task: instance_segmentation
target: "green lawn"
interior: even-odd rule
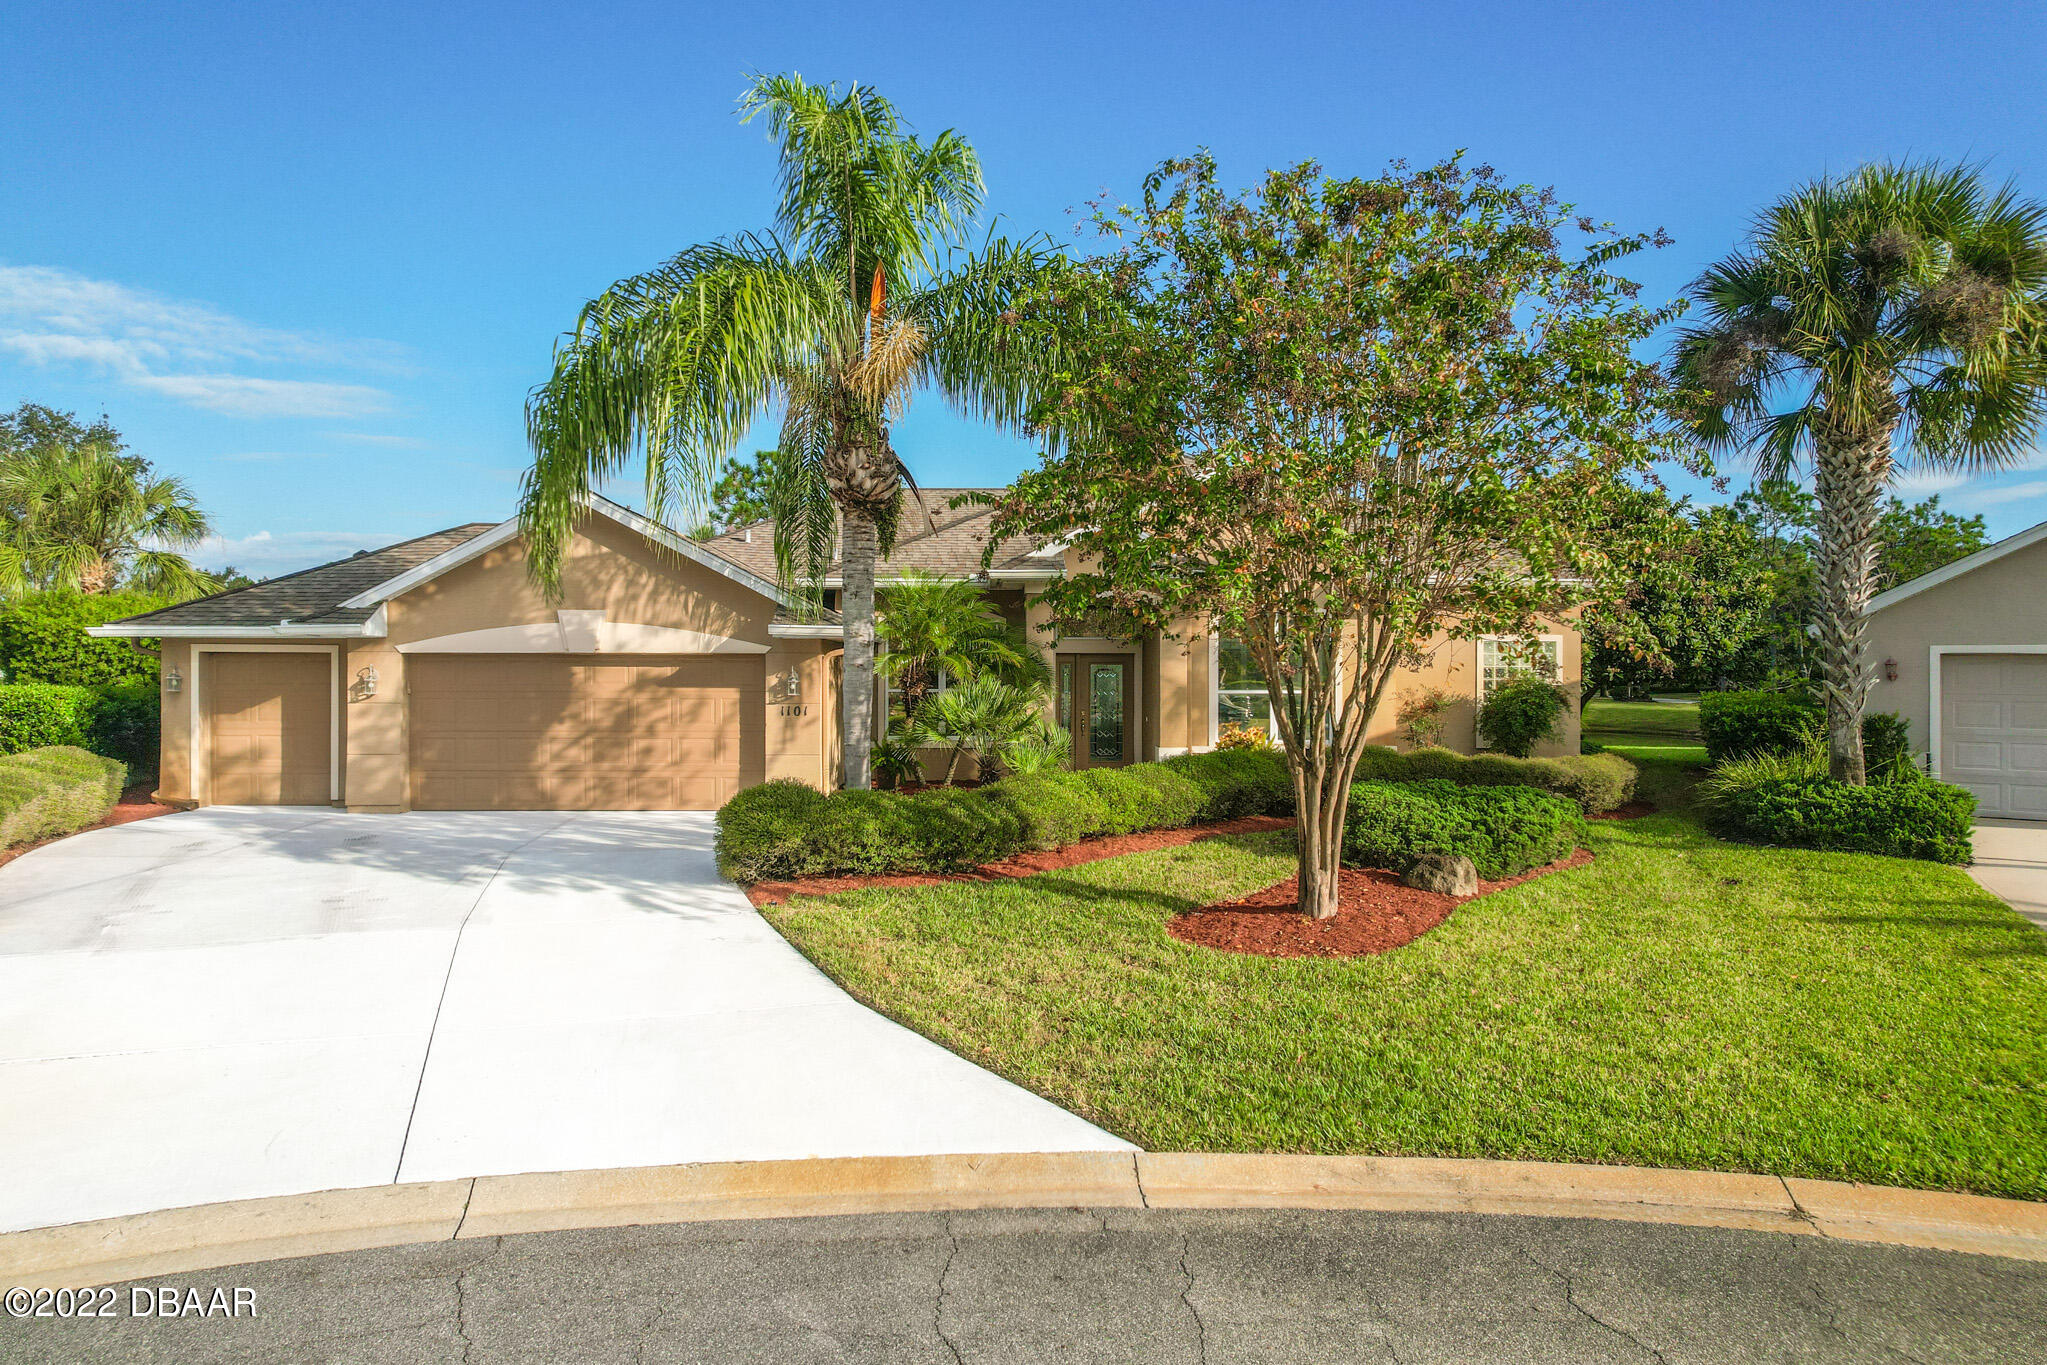
[[[1474,901],[1417,942],[1378,958],[1331,961],[1254,959],[1185,946],[1163,932],[1170,914],[1266,886],[1291,870],[1285,834],[1220,839],[1021,879],[802,898],[764,912],[805,952],[857,995],[910,1027],[1153,1150],[1251,1150],[1541,1159],[1755,1171],[2047,1198],[2047,938],[1954,869],[1869,856],[1791,852],[1722,844],[1679,813],[1593,826],[1594,864]]]
[[[1650,701],[1618,701],[1601,698],[1587,703],[1582,714],[1582,725],[1587,732],[1607,731],[1646,735],[1680,736],[1695,739],[1700,735],[1696,702],[1674,703]]]

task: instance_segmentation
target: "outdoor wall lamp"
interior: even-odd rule
[[[181,692],[183,679],[182,674],[175,666],[165,672],[163,676],[164,688],[166,692],[175,694]]]
[[[1883,664],[1884,677],[1886,681],[1894,682],[1898,680],[1899,674],[1897,660],[1888,657]]]
[[[800,669],[793,664],[780,680],[784,701],[791,703],[799,702],[801,698],[801,680]]]
[[[359,669],[351,690],[354,699],[362,700],[376,695],[379,676],[377,669],[372,666],[367,666]]]

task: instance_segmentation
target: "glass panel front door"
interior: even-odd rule
[[[1094,663],[1088,665],[1087,708],[1087,754],[1090,765],[1123,762],[1126,751],[1125,683],[1126,665],[1121,663]]]

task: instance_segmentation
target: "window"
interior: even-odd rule
[[[1519,640],[1509,637],[1480,637],[1479,646],[1480,701],[1490,696],[1497,686],[1520,674],[1536,671],[1538,664],[1542,673],[1553,680],[1561,678],[1561,637],[1545,636],[1534,642]],[[1532,660],[1528,647],[1532,643],[1537,652]]]
[[[1242,724],[1265,728],[1269,733],[1276,733],[1264,677],[1243,641],[1224,637],[1218,643],[1218,721],[1219,725]]]

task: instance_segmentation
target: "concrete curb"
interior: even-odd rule
[[[343,1190],[197,1206],[0,1235],[0,1286],[78,1287],[269,1260],[448,1239],[641,1224],[987,1208],[1095,1207],[1344,1209],[1599,1218],[1763,1231],[2047,1261],[2047,1204],[1769,1176],[1532,1162],[1278,1155],[1101,1152],[884,1157],[726,1163],[500,1176]]]

